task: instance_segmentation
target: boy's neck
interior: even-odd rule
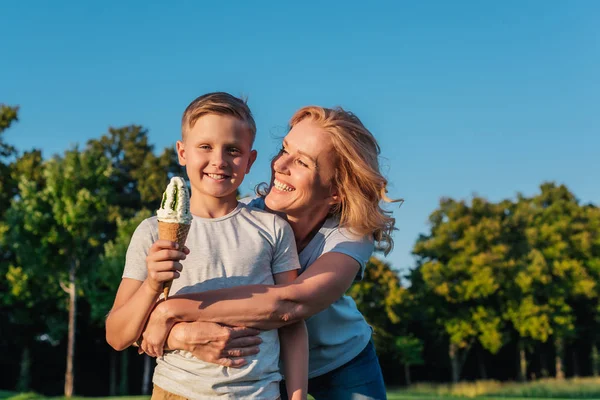
[[[203,218],[217,218],[222,217],[230,213],[239,205],[235,194],[221,198],[196,193],[191,195],[190,202],[190,210],[193,215]]]

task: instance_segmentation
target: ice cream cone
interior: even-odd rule
[[[191,224],[173,223],[158,221],[159,240],[160,239],[168,240],[179,243],[179,249],[182,249],[185,243]],[[173,280],[171,280],[164,283],[163,293],[166,300],[169,294],[170,289],[172,285]]]

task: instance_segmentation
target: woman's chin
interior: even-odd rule
[[[271,210],[277,212],[286,212],[290,203],[290,199],[285,195],[281,193],[277,193],[277,191],[272,189],[269,193],[265,198],[265,205]]]

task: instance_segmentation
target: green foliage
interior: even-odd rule
[[[400,363],[404,365],[421,365],[425,362],[422,357],[423,347],[423,341],[411,335],[406,336],[401,336],[397,337],[395,341],[395,345],[397,352],[397,356]]]
[[[120,283],[125,262],[125,257],[129,243],[134,232],[137,227],[143,220],[152,216],[152,212],[148,210],[142,210],[129,220],[117,220],[117,237],[104,245],[104,251],[97,263],[97,267],[93,269],[86,283],[87,298],[91,306],[92,320],[103,326],[106,315],[110,310]]]

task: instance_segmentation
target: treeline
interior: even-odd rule
[[[385,263],[374,259],[368,271],[368,279],[349,290],[358,299],[359,307],[375,328],[375,337],[388,381],[397,381],[399,373],[390,371],[394,362],[405,365],[404,382],[410,382],[411,365],[419,380],[444,380],[456,382],[462,379],[482,379],[523,380],[552,376],[562,380],[565,376],[599,375],[598,340],[600,336],[600,209],[593,204],[581,204],[565,186],[543,183],[538,194],[491,202],[477,196],[468,201],[443,198],[429,218],[430,233],[419,237],[413,249],[417,262],[403,280]]]
[[[414,249],[418,262],[407,276],[401,276],[389,265],[373,256],[365,279],[348,290],[375,330],[374,337],[388,384],[403,384],[412,380],[443,381],[483,378],[508,379],[532,379],[536,377],[597,374],[597,342],[600,311],[597,285],[600,268],[600,213],[594,205],[581,205],[567,187],[546,183],[538,195],[493,203],[477,197],[468,202],[444,199],[430,217],[430,232],[417,239]],[[76,393],[89,396],[148,393],[154,361],[131,350],[118,353],[105,344],[104,321],[121,278],[124,257],[132,232],[140,221],[155,212],[170,175],[183,174],[173,149],[165,149],[158,155],[141,125],[112,128],[99,138],[45,160],[38,148],[20,153],[3,138],[3,132],[17,121],[18,108],[0,105],[0,277],[0,343],[2,375],[0,389],[38,392],[51,395]]]

